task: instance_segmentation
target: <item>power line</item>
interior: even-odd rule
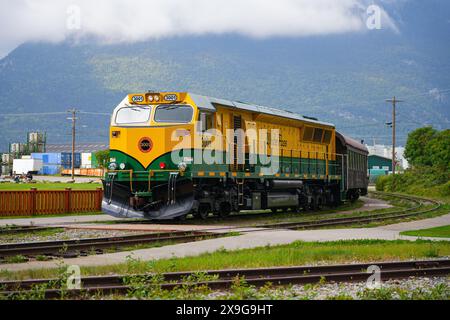
[[[106,113],[92,112],[79,111],[79,113],[83,114],[98,115],[103,115],[108,116],[112,115],[110,113]]]
[[[0,114],[0,116],[8,117],[9,116],[39,116],[56,115],[65,115],[68,113],[64,112],[45,112],[41,113],[22,113],[4,114]]]
[[[40,116],[59,115],[65,115],[68,113],[66,112],[43,112],[39,113],[16,113],[4,114],[0,114],[0,116],[7,117],[12,116],[10,117],[18,116],[16,117],[25,116]],[[93,112],[83,111],[79,111],[78,109],[77,113],[83,114],[96,115],[100,115],[109,116],[112,114],[108,113]]]

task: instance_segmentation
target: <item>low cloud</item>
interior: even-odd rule
[[[367,8],[374,1],[361,0],[245,0],[29,0],[0,0],[0,56],[4,55],[22,43],[32,41],[58,42],[70,39],[94,38],[104,43],[110,43],[144,41],[149,39],[178,36],[233,33],[256,38],[262,38],[282,36],[297,37],[360,32],[366,30]],[[386,12],[380,8],[380,14],[384,28],[396,30],[395,24]]]
[[[429,95],[434,99],[439,102],[441,102],[445,100],[445,94],[441,92],[438,88],[434,88],[430,90],[429,91]]]

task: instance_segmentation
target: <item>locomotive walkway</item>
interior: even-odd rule
[[[64,263],[68,265],[95,266],[117,264],[126,262],[127,257],[131,256],[136,259],[147,260],[161,259],[175,257],[193,256],[208,252],[212,252],[223,248],[227,250],[234,250],[258,247],[269,245],[275,245],[288,244],[294,241],[316,241],[320,242],[342,240],[370,239],[389,240],[401,239],[415,241],[418,237],[400,235],[401,231],[421,229],[446,225],[450,225],[450,213],[443,216],[422,220],[395,224],[373,228],[363,228],[316,230],[301,231],[285,230],[273,230],[261,229],[261,231],[245,233],[239,236],[205,240],[194,243],[188,243],[176,244],[162,247],[84,257],[64,259]],[[47,268],[57,268],[60,262],[56,261],[34,261],[29,263],[0,265],[0,269],[12,271]],[[426,239],[444,241],[450,241],[450,239],[421,237],[421,239]]]

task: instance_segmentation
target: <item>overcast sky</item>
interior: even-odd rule
[[[149,39],[175,36],[232,33],[252,37],[262,38],[282,36],[297,37],[358,32],[366,31],[367,8],[374,1],[364,0],[190,0],[0,0],[0,57],[4,56],[22,43],[32,41],[59,42],[70,38],[72,42],[86,37],[94,38],[101,43],[110,43],[144,41]],[[380,10],[384,28],[396,29],[395,23],[384,10]],[[378,0],[383,2],[396,0]]]

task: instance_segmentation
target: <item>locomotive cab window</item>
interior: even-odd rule
[[[313,139],[313,135],[314,129],[311,127],[306,126],[304,130],[303,139],[305,141],[312,141]]]
[[[115,123],[119,125],[134,124],[144,124],[148,123],[149,119],[150,119],[151,107],[145,106],[137,106],[133,107],[125,107],[121,108],[117,111],[115,119]]]
[[[161,105],[156,108],[154,118],[154,122],[173,123],[187,123],[191,122],[193,114],[193,109],[191,106],[181,105]]]
[[[201,131],[204,132],[212,128],[213,128],[213,114],[204,112],[201,112],[199,118],[201,127]]]

